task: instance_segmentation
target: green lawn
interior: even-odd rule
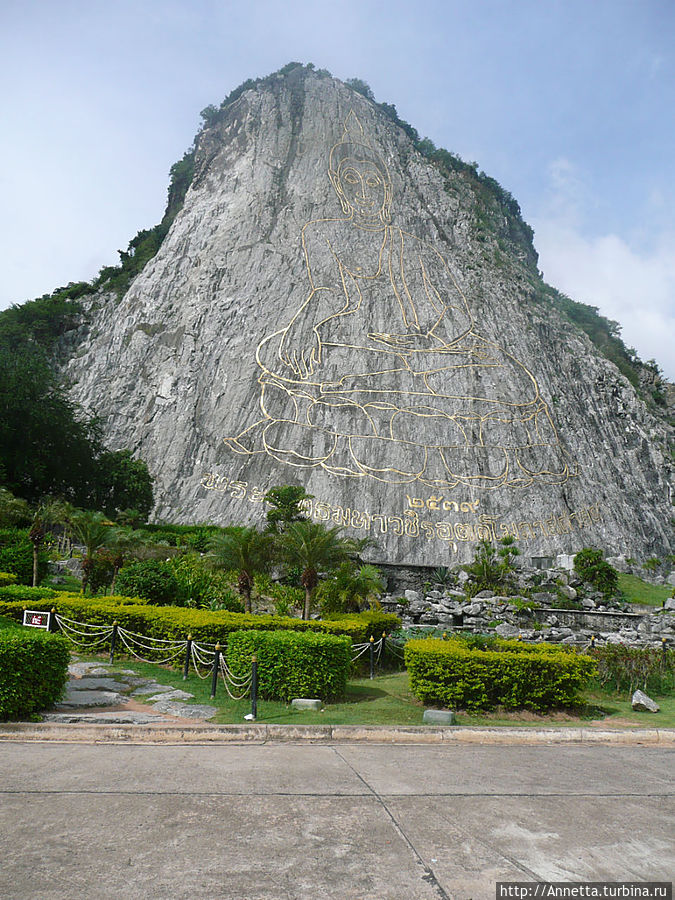
[[[410,694],[407,671],[378,675],[375,679],[361,678],[350,680],[345,700],[339,703],[327,704],[321,712],[299,711],[282,702],[259,700],[257,722],[268,724],[391,725],[422,725],[424,706]],[[658,714],[632,712],[629,698],[593,686],[584,696],[586,707],[572,713],[563,711],[542,715],[526,712],[495,711],[491,713],[479,714],[458,711],[457,725],[551,727],[586,727],[592,725],[606,725],[610,727],[675,727],[675,694],[667,697],[654,697],[662,708]],[[156,681],[195,694],[195,702],[218,706],[218,712],[212,721],[221,724],[244,724],[244,717],[251,711],[250,698],[234,702],[227,696],[221,679],[218,684],[216,700],[210,700],[210,677],[202,680],[192,672],[184,682],[181,672],[152,664],[146,664],[134,659],[117,661],[115,669],[131,669]],[[104,656],[87,658],[105,660]]]
[[[629,603],[647,606],[661,607],[666,599],[672,596],[673,587],[668,585],[653,585],[637,576],[619,573],[619,587]]]

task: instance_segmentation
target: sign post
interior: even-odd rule
[[[23,626],[32,627],[48,630],[50,630],[51,622],[51,612],[38,611],[24,610],[23,617]]]

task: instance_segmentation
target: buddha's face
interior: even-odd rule
[[[358,217],[367,219],[380,217],[385,205],[387,180],[384,174],[373,161],[350,157],[346,157],[340,164],[338,169],[336,186],[338,191]]]

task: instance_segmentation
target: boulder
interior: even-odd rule
[[[425,709],[423,716],[423,724],[436,725],[452,725],[456,724],[456,719],[454,711],[445,710]]]
[[[641,690],[636,690],[633,695],[631,703],[633,711],[642,711],[656,713],[660,711],[660,706]]]
[[[521,630],[516,626],[506,623],[500,623],[495,629],[496,634],[504,638],[510,638],[517,637]]]

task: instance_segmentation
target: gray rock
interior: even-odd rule
[[[117,692],[128,690],[129,685],[108,677],[96,677],[86,676],[78,678],[71,678],[68,683],[68,691],[90,691],[101,690]]]
[[[675,611],[675,598],[667,598],[664,603],[663,608],[669,611]]]
[[[167,701],[162,700],[153,704],[153,709],[165,713],[178,717],[186,718],[205,719],[211,718],[217,713],[218,709],[212,706],[199,704],[187,704],[169,700]]]
[[[667,583],[670,585],[675,586],[675,571],[671,571],[668,576],[667,579]]]
[[[297,709],[301,710],[320,711],[322,707],[322,701],[319,699],[297,698],[291,700],[291,707]]]
[[[404,593],[405,599],[410,603],[416,603],[422,600],[423,598],[421,593],[417,591],[411,590],[406,590]]]
[[[437,600],[441,599],[443,595],[440,591],[434,590],[432,590],[427,592],[427,598],[430,598],[432,600]]]
[[[590,598],[584,597],[581,601],[582,606],[586,609],[595,609],[596,605],[595,601]]]
[[[318,520],[346,522],[353,535],[375,537],[378,557],[399,564],[436,566],[469,561],[475,553],[481,517],[511,524],[527,536],[527,554],[546,562],[584,546],[614,544],[637,556],[647,533],[652,551],[662,557],[672,550],[668,473],[662,449],[668,442],[668,425],[649,410],[631,385],[578,328],[551,306],[530,302],[540,283],[536,255],[520,222],[491,197],[486,208],[485,185],[459,171],[441,172],[416,151],[408,136],[374,104],[338,80],[300,68],[247,89],[198,134],[193,182],[160,248],[119,299],[111,291],[80,298],[88,326],[64,336],[56,352],[74,400],[103,421],[107,446],[133,447],[154,475],[155,518],[249,524],[263,522],[265,505],[255,501],[264,487],[296,480],[315,498],[307,514]],[[490,363],[457,364],[449,375],[431,349],[423,358],[431,393],[419,402],[410,387],[420,379],[398,365],[363,371],[365,340],[369,360],[392,359],[397,335],[407,336],[412,313],[423,339],[432,326],[448,340],[489,347]],[[359,213],[333,170],[351,147],[365,154],[381,175],[370,228],[351,227]],[[545,424],[547,443],[531,443],[521,457],[535,472],[527,486],[506,483],[482,490],[480,476],[493,471],[513,439],[527,433],[512,411],[517,408],[532,416],[531,432]],[[437,449],[461,434],[462,488],[448,472]],[[495,413],[481,438],[461,432],[462,415],[482,416],[488,405]],[[360,405],[365,382],[370,392],[386,392],[389,412]],[[322,348],[305,372],[292,368],[292,353]],[[367,268],[383,247],[387,260],[374,275]],[[407,313],[399,304],[401,278],[410,290]],[[518,471],[519,453],[513,450],[505,477]],[[359,305],[352,299],[360,284],[368,286]],[[261,419],[261,380],[269,402]],[[487,231],[474,226],[483,217],[494,223]],[[419,472],[402,487],[400,472]],[[487,399],[474,399],[478,383]],[[318,277],[324,290],[311,290]]]
[[[510,638],[517,637],[521,630],[516,626],[506,623],[501,623],[495,627],[495,632],[501,637],[506,638]]]
[[[157,694],[163,694],[174,691],[174,689],[171,685],[163,685],[156,682],[149,681],[132,691],[132,696],[139,696]]]
[[[492,598],[496,596],[495,592],[490,590],[484,590],[477,593],[473,598],[477,600],[480,599],[488,599]]]
[[[55,712],[44,713],[41,718],[47,722],[70,724],[84,723],[93,724],[152,724],[163,720],[164,716],[154,713],[145,713],[132,711],[124,712],[81,712],[77,713]]]
[[[557,599],[555,594],[551,592],[545,591],[539,591],[537,592],[533,592],[532,599],[541,604],[542,606],[547,607],[551,605]]]
[[[69,674],[75,677],[82,677],[91,673],[109,675],[108,669],[112,668],[112,665],[95,662],[83,662],[77,661],[71,663],[68,667]]]
[[[456,717],[454,712],[446,710],[425,709],[423,716],[423,724],[436,725],[456,725]]]
[[[571,600],[577,599],[578,595],[577,591],[572,587],[568,585],[563,585],[559,587],[560,594],[564,597]]]
[[[101,690],[82,690],[72,691],[68,686],[65,698],[57,703],[54,708],[57,710],[63,710],[81,708],[100,707],[121,705],[128,702],[128,698],[118,693]]]
[[[660,711],[660,706],[643,692],[640,690],[636,690],[633,695],[631,703],[633,711],[643,711],[655,713]]]
[[[160,701],[173,700],[182,701],[194,699],[194,694],[180,690],[172,690],[162,693],[158,693],[155,695],[147,698],[144,702],[153,703]]]

